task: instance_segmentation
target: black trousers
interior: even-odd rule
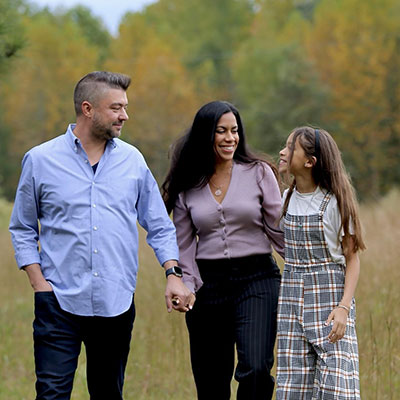
[[[273,398],[274,380],[270,373],[274,360],[273,350],[276,337],[277,306],[280,282],[280,272],[272,256],[267,254],[227,260],[197,260],[201,276],[204,284],[197,294],[196,302],[192,310],[186,314],[186,321],[189,333],[191,362],[199,400],[229,400],[231,392],[230,388],[235,366],[235,345],[236,345],[238,361],[234,378],[239,382],[237,400],[265,400]]]
[[[134,301],[127,312],[115,317],[84,317],[71,314],[62,310],[53,292],[40,292],[35,294],[34,346],[36,374],[37,378],[36,384],[37,400],[69,400],[71,395],[74,376],[82,343],[85,344],[87,360],[87,383],[91,400],[121,400],[123,387],[125,369],[129,352],[131,336],[135,314]]]

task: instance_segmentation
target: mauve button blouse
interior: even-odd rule
[[[180,256],[180,265],[184,272],[184,283],[194,293],[201,287],[202,283],[198,269],[196,259],[228,259],[272,252],[271,243],[279,254],[283,257],[284,253],[284,243],[283,234],[278,225],[281,209],[281,195],[277,181],[270,167],[266,163],[246,164],[234,162],[230,184],[224,199],[221,204],[216,201],[208,185],[180,193],[173,212],[173,220],[176,227]]]

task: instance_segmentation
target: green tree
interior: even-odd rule
[[[6,82],[1,83],[2,98],[0,99],[5,132],[11,132],[6,138],[7,142],[4,156],[5,162],[0,171],[4,178],[3,185],[4,191],[8,198],[12,198],[20,170],[19,166],[23,153],[33,146],[64,132],[68,123],[74,121],[73,94],[74,85],[86,73],[96,68],[99,53],[97,47],[90,45],[82,34],[80,28],[73,20],[58,17],[46,12],[41,12],[24,18],[25,33],[29,39],[26,46],[20,53]]]
[[[233,73],[236,84],[236,97],[243,114],[250,142],[254,147],[276,156],[291,130],[300,125],[321,123],[323,106],[326,101],[327,94],[319,80],[317,72],[311,63],[307,60],[301,45],[309,22],[305,18],[293,1],[264,1],[258,3],[258,9],[252,27],[252,36],[243,42],[233,62]]]
[[[0,72],[4,73],[10,65],[9,62],[23,46],[25,41],[22,28],[20,14],[19,16],[18,8],[23,6],[23,1],[7,0],[0,0]]]
[[[99,51],[99,65],[101,66],[107,58],[111,41],[111,35],[100,18],[94,16],[88,8],[83,6],[78,5],[69,10],[65,15],[66,19],[71,19],[81,30],[90,45],[97,47]]]
[[[158,33],[160,37],[171,45],[180,61],[187,67],[198,90],[203,97],[232,99],[234,86],[230,66],[236,51],[242,40],[248,36],[253,16],[253,1],[247,0],[201,0],[161,0],[147,8],[143,13],[148,25]]]
[[[0,0],[0,81],[5,81],[7,78],[7,74],[12,68],[12,63],[24,45],[25,41],[22,23],[18,10],[24,6],[23,1]],[[0,111],[0,195],[3,195],[6,190],[4,186],[6,177],[13,173],[11,166],[8,162],[7,155],[9,151],[8,139],[9,135],[9,131],[3,122],[2,114]]]

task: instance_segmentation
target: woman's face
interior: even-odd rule
[[[216,159],[217,163],[231,162],[238,145],[239,141],[238,127],[235,115],[231,112],[222,115],[217,124],[215,133],[214,146],[214,150],[216,155]]]

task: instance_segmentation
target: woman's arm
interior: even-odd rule
[[[281,213],[281,195],[278,183],[270,167],[266,164],[262,163],[264,169],[258,168],[262,172],[257,177],[263,198],[262,204],[263,212],[263,222],[265,231],[275,250],[284,258],[284,237],[280,227],[279,220]]]
[[[179,264],[183,271],[183,281],[192,293],[194,293],[202,286],[202,282],[195,258],[196,257],[197,241],[195,230],[190,213],[185,203],[182,192],[179,196],[173,211],[173,221],[176,228],[177,240],[179,248]]]

